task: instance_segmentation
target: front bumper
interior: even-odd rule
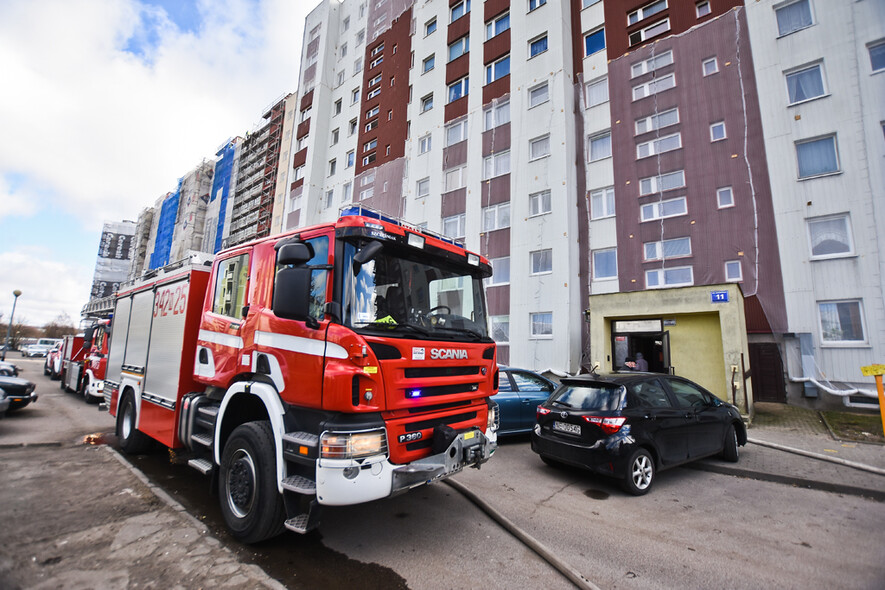
[[[38,398],[38,394],[34,393],[24,394],[13,394],[11,395],[7,393],[7,399],[9,402],[9,406],[14,409],[23,407],[33,402],[36,402]]]
[[[443,479],[460,472],[466,467],[478,467],[489,459],[497,447],[496,434],[487,435],[478,429],[471,429],[459,433],[445,451],[404,465],[396,465],[390,462],[385,454],[360,460],[318,459],[316,469],[317,497],[320,504],[331,505],[352,505],[388,497],[415,487]]]

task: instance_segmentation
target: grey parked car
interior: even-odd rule
[[[25,379],[12,376],[0,376],[0,389],[3,389],[10,403],[7,411],[13,411],[24,407],[37,400],[38,396],[35,392],[36,384]]]

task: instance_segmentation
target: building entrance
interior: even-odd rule
[[[669,332],[664,330],[661,320],[618,320],[613,322],[612,337],[612,349],[613,353],[612,370],[630,370],[626,362],[636,360],[637,353],[641,353],[643,357],[648,363],[648,370],[652,372],[672,374],[673,370],[670,359],[670,349]]]

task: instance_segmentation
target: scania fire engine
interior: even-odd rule
[[[120,290],[116,300],[104,398],[115,419],[121,448],[128,453],[144,451],[153,439],[173,449],[193,467],[216,480],[223,516],[233,535],[244,542],[258,542],[288,529],[303,533],[318,526],[320,505],[351,505],[379,499],[444,478],[487,461],[496,449],[497,409],[490,397],[497,391],[496,348],[488,333],[483,279],[492,275],[488,260],[440,236],[363,209],[346,212],[336,221],[254,241],[219,252],[210,262],[173,265]]]

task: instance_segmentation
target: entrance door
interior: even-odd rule
[[[786,403],[786,395],[782,362],[778,345],[774,343],[749,343],[750,365],[754,399],[761,402],[769,402]]]
[[[635,360],[637,353],[641,353],[648,363],[648,372],[671,374],[670,360],[669,331],[648,333],[619,333],[613,334],[613,347],[614,355],[613,370],[629,370],[625,365],[626,360]]]

